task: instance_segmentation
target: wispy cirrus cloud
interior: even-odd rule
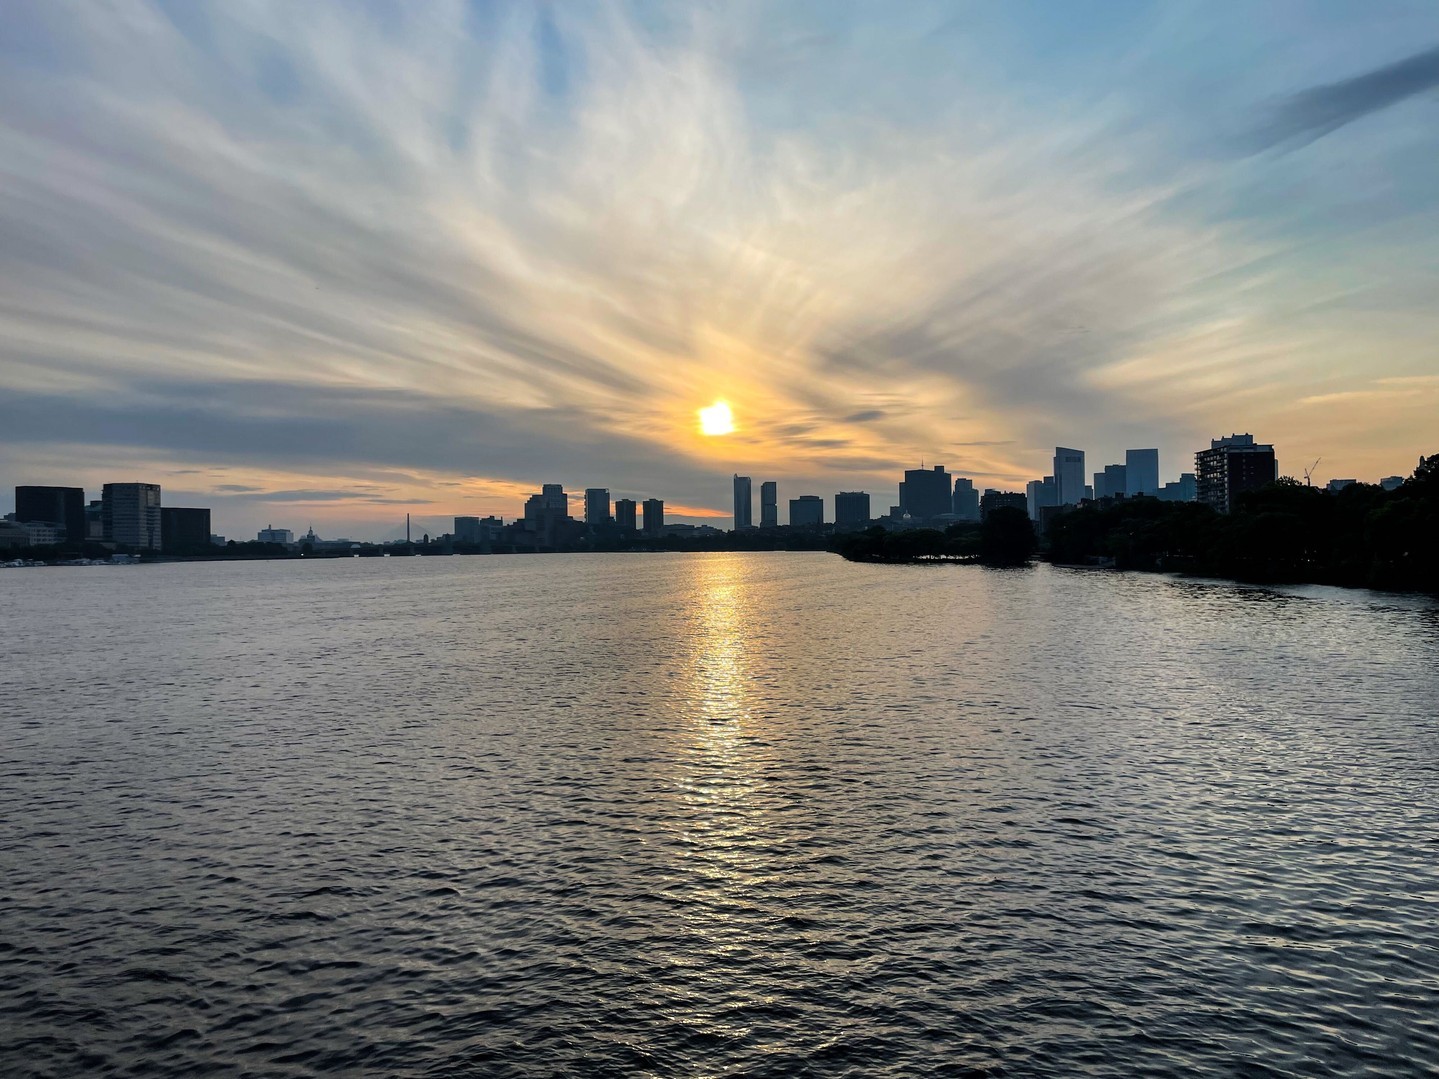
[[[1017,483],[1042,466],[1054,441],[1089,443],[1095,456],[1171,438],[1176,456],[1240,401],[1247,420],[1301,395],[1322,343],[1328,372],[1346,370],[1346,332],[1293,331],[1276,318],[1303,286],[1291,241],[1217,206],[1224,176],[1174,177],[1152,159],[1165,152],[1117,89],[1080,111],[1054,107],[1085,96],[1071,65],[1048,99],[1030,100],[987,56],[1014,31],[921,8],[885,15],[861,8],[599,8],[443,3],[388,9],[326,3],[132,3],[105,9],[60,1],[13,6],[0,85],[7,107],[0,116],[0,454],[29,468],[47,446],[54,474],[135,453],[147,462],[202,463],[236,500],[295,490],[355,511],[357,480],[390,469],[378,500],[432,499],[458,510],[516,513],[519,493],[547,479],[722,507],[730,471],[756,472],[807,489],[892,488],[897,469],[922,457]],[[740,432],[708,442],[694,432],[694,409],[721,395],[735,405]],[[1425,359],[1419,333],[1388,350],[1391,377],[1408,377]],[[1410,85],[1402,72],[1338,95],[1354,107]],[[1294,132],[1344,111],[1314,98],[1287,121]],[[1109,78],[1098,58],[1085,78]]]

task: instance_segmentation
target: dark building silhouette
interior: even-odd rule
[[[139,483],[111,483],[102,486],[102,519],[103,537],[105,541],[140,549],[159,550],[161,546],[161,487],[155,484]]]
[[[610,498],[608,489],[594,488],[588,488],[585,492],[584,501],[585,524],[593,529],[602,529],[610,524]]]
[[[975,489],[972,479],[957,476],[954,481],[951,512],[963,521],[976,521],[980,519],[979,500],[979,492]]]
[[[760,528],[774,528],[778,526],[777,503],[777,481],[765,481],[761,484],[760,495],[761,519]]]
[[[1157,496],[1160,489],[1159,472],[1159,452],[1157,448],[1127,449],[1125,467],[1125,488],[1123,492],[1127,497],[1142,495]]]
[[[824,524],[824,504],[822,496],[812,495],[803,495],[789,501],[789,526],[817,526]]]
[[[1053,462],[1055,488],[1057,505],[1077,505],[1093,492],[1087,492],[1087,486],[1084,482],[1085,466],[1085,451],[1063,447],[1056,447]]]
[[[835,495],[835,506],[834,519],[837,527],[862,527],[868,524],[870,517],[870,495],[865,492],[841,492]]]
[[[1039,521],[1042,511],[1046,508],[1058,505],[1057,485],[1053,476],[1046,476],[1042,480],[1030,481],[1026,487],[1026,509],[1032,521]]]
[[[637,505],[633,499],[619,499],[614,502],[614,515],[616,526],[621,529],[627,529],[632,531],[636,529]]]
[[[747,476],[742,476],[735,474],[733,478],[733,529],[737,531],[752,528],[752,493],[751,478]]]
[[[210,547],[211,523],[211,510],[206,508],[162,507],[160,511],[162,550],[167,553],[202,552]]]
[[[1164,484],[1157,493],[1157,498],[1162,501],[1180,501],[1191,502],[1197,500],[1197,481],[1194,473],[1182,473],[1179,480]]]
[[[643,511],[643,528],[645,533],[651,535],[659,535],[664,526],[664,504],[663,500],[651,498],[644,500],[642,505]]]
[[[15,491],[15,520],[25,523],[46,522],[63,526],[67,542],[80,542],[86,540],[85,498],[83,488],[40,486],[16,486]]]
[[[953,494],[950,476],[943,466],[935,466],[931,469],[920,469],[906,470],[900,488],[900,504],[902,512],[918,520],[924,520],[952,512]]]
[[[1212,440],[1210,450],[1196,452],[1196,478],[1197,500],[1222,513],[1230,513],[1237,494],[1262,488],[1277,479],[1277,463],[1272,445],[1256,444],[1252,436],[1246,433]]]
[[[1104,471],[1094,473],[1092,492],[1094,499],[1125,497],[1128,493],[1127,465],[1112,464],[1105,466]]]
[[[981,520],[986,519],[995,509],[1006,506],[1028,512],[1027,498],[1025,494],[1016,492],[1003,492],[993,489],[986,489],[980,500],[980,512]]]

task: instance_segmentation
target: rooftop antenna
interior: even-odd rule
[[[1304,478],[1306,486],[1312,487],[1311,476],[1313,471],[1322,460],[1322,457],[1317,459],[1307,468],[1303,470]]]

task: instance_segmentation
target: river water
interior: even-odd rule
[[[1439,1075],[1439,601],[1317,588],[1268,589],[1105,572],[858,566],[828,555],[782,553],[380,559],[0,571],[0,1075],[763,1076]]]

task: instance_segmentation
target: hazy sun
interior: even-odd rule
[[[713,405],[698,410],[702,434],[709,436],[729,434],[734,431],[733,415],[730,407],[725,401],[717,401]]]

